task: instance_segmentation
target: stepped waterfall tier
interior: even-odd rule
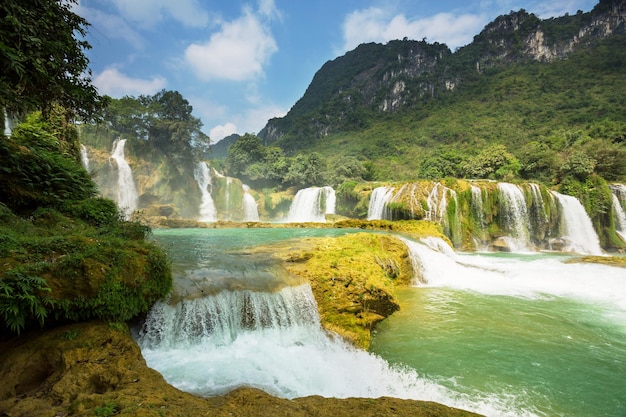
[[[574,197],[560,194],[560,193],[554,191],[552,192],[557,199],[561,207],[562,219],[562,237],[566,242],[566,251],[596,255],[602,254],[602,250],[600,246],[598,237],[594,229],[590,219],[580,202]]]
[[[194,171],[194,177],[196,180],[201,193],[201,202],[199,208],[199,221],[204,222],[213,222],[217,220],[217,213],[213,199],[211,195],[211,185],[212,187],[210,170],[206,162],[200,161],[197,165]]]
[[[372,192],[369,203],[368,209],[367,220],[382,220],[389,219],[390,215],[387,209],[387,205],[393,197],[393,193],[394,189],[391,187],[385,186],[375,188]]]
[[[597,264],[564,263],[572,257],[554,253],[524,254],[456,253],[445,239],[437,237],[408,238],[391,233],[385,237],[406,248],[414,277],[409,286],[395,289],[402,308],[378,324],[371,344],[372,353],[354,348],[332,333],[323,329],[314,292],[308,281],[284,281],[292,274],[280,275],[281,265],[269,260],[265,251],[255,252],[255,245],[279,243],[289,248],[294,237],[363,236],[355,230],[318,228],[277,228],[271,229],[175,229],[155,231],[155,240],[172,248],[175,276],[175,291],[169,300],[157,303],[144,321],[132,331],[149,366],[161,373],[168,382],[182,390],[202,396],[215,396],[242,386],[258,388],[278,397],[293,399],[313,395],[338,398],[355,397],[377,398],[384,396],[432,401],[490,416],[507,417],[617,415],[626,397],[621,387],[626,365],[626,285],[621,268]],[[341,260],[334,269],[342,273]],[[264,286],[266,280],[278,283]]]
[[[312,187],[299,190],[296,195],[290,207],[289,213],[287,218],[287,222],[317,222],[322,223],[326,222],[325,214],[335,214],[336,199],[335,192],[332,187],[327,186],[325,187]]]
[[[242,186],[244,191],[243,202],[244,221],[259,222],[259,216],[258,211],[257,204],[254,198],[250,192],[250,187],[244,184]]]
[[[129,218],[132,213],[137,209],[138,203],[138,197],[132,171],[125,158],[124,151],[125,149],[126,139],[117,139],[114,143],[110,159],[115,161],[118,172],[118,176],[116,202],[118,206],[126,218]]]
[[[591,220],[582,205],[576,198],[554,192],[541,185],[533,183],[513,184],[504,182],[452,180],[445,183],[428,181],[374,187],[369,195],[368,218],[393,220],[414,219],[426,219],[441,224],[443,231],[457,248],[514,252],[532,252],[543,249],[588,254],[602,254],[597,233],[594,229]],[[613,205],[616,228],[620,231],[620,210],[623,206]],[[619,185],[612,185],[613,195],[618,195]]]

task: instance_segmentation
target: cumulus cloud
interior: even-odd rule
[[[246,9],[241,17],[233,21],[222,23],[219,31],[212,34],[208,42],[191,44],[185,51],[185,60],[199,79],[205,81],[220,79],[224,80],[241,81],[253,79],[263,75],[263,69],[271,56],[279,49],[267,25],[263,22],[260,14],[254,14],[250,9]]]
[[[209,20],[209,15],[202,7],[197,0],[179,0],[175,1],[167,0],[110,0],[117,8],[122,15],[127,19],[145,26],[151,26],[167,17],[169,17],[187,26],[194,27],[200,27],[206,25]]]
[[[209,136],[213,144],[232,134],[237,133],[237,127],[234,123],[228,122],[222,125],[218,125],[210,129]]]
[[[116,68],[107,68],[99,74],[94,77],[93,83],[97,88],[99,93],[108,95],[117,98],[128,95],[130,96],[154,94],[166,86],[166,79],[162,77],[154,77],[148,80],[130,77],[122,73]]]
[[[425,38],[430,42],[438,42],[447,44],[451,49],[469,43],[473,38],[484,26],[488,20],[484,14],[465,14],[441,13],[428,17],[413,19],[409,19],[403,14],[393,14],[385,9],[372,7],[367,9],[354,11],[345,18],[343,25],[343,34],[344,40],[343,51],[351,50],[363,42],[386,42],[390,40],[407,38],[419,40]]]

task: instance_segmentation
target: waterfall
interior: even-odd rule
[[[626,215],[625,211],[626,201],[626,186],[622,184],[612,184],[610,186],[612,193],[612,203],[613,215],[615,226],[616,231],[621,238],[626,242]]]
[[[243,199],[244,217],[244,221],[248,221],[257,222],[259,221],[259,216],[256,202],[254,198],[250,192],[250,187],[244,184],[242,185],[244,193]]]
[[[6,110],[6,108],[3,109],[4,113],[4,136],[9,137],[11,136],[12,132],[12,126],[13,124],[11,119]]]
[[[80,152],[81,162],[85,170],[89,171],[89,164],[88,151],[86,147],[82,143],[80,146]]]
[[[367,220],[392,220],[386,210],[386,206],[393,196],[394,187],[381,186],[374,189],[371,194],[368,209]]]
[[[509,237],[508,242],[513,251],[524,251],[528,249],[529,239],[529,229],[528,231],[529,219],[528,212],[524,195],[520,187],[516,185],[508,183],[498,183],[498,188],[500,192],[500,205],[499,210],[501,226],[505,231],[511,234]]]
[[[426,219],[431,221],[438,222],[442,222],[446,218],[447,208],[447,192],[451,190],[437,182],[431,191],[428,196],[427,201],[428,210],[426,214]]]
[[[203,222],[213,222],[217,221],[217,213],[214,202],[212,198],[210,190],[211,190],[212,182],[210,170],[206,162],[203,161],[199,162],[194,170],[194,176],[200,189],[201,195],[201,200],[199,208],[199,217],[198,221]]]
[[[552,193],[556,198],[561,208],[561,228],[564,233],[562,237],[567,243],[566,251],[586,254],[599,255],[603,253],[599,243],[599,239],[594,229],[590,218],[582,205],[577,198],[552,191]]]
[[[325,187],[313,187],[299,190],[296,195],[290,207],[288,215],[287,222],[325,222],[325,214],[335,214],[336,198],[334,188],[327,186]]]
[[[531,192],[532,200],[530,207],[530,210],[532,214],[534,221],[539,225],[546,223],[548,221],[542,196],[540,186],[534,183],[529,184]]]
[[[113,150],[110,158],[116,161],[118,172],[118,181],[117,204],[127,220],[129,219],[131,214],[136,210],[138,203],[138,197],[131,169],[125,158],[124,154],[126,139],[116,139],[113,145]]]
[[[214,295],[189,300],[184,299],[174,305],[158,302],[150,311],[140,332],[140,345],[144,348],[168,348],[208,343],[219,346],[231,344],[239,337],[245,336],[246,333],[269,329],[285,329],[296,326],[311,327],[320,327],[317,305],[309,287],[309,284],[293,287],[287,286],[276,292],[258,292],[249,290],[231,291],[222,291]]]

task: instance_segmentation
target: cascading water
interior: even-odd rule
[[[393,195],[394,187],[381,186],[383,187],[378,187],[373,190],[369,202],[367,220],[391,220],[389,214],[386,209],[388,202],[392,199]]]
[[[326,214],[335,214],[336,198],[334,188],[327,186],[325,187],[313,187],[299,190],[296,195],[288,213],[287,222],[315,222],[324,223]]]
[[[242,185],[244,193],[243,199],[244,217],[244,221],[259,222],[259,216],[258,211],[257,204],[254,198],[250,192],[250,187],[244,184]]]
[[[133,212],[137,209],[138,201],[138,196],[131,169],[124,156],[126,139],[116,139],[113,145],[113,150],[110,159],[113,159],[116,163],[118,171],[118,181],[117,204],[120,209],[127,220]]]
[[[612,184],[610,186],[612,193],[612,205],[613,215],[615,226],[616,231],[621,238],[626,242],[626,215],[625,211],[626,201],[626,186],[622,184]]]
[[[88,151],[86,147],[82,143],[80,146],[80,150],[81,162],[85,170],[89,171],[89,162]]]
[[[153,307],[136,337],[149,366],[159,371],[169,383],[182,390],[203,396],[220,395],[242,386],[258,388],[278,397],[291,398],[318,395],[337,398],[358,397],[377,398],[383,396],[432,401],[487,414],[509,415],[506,404],[499,404],[496,398],[470,400],[406,367],[395,367],[379,357],[354,348],[321,328],[315,300],[308,283],[293,287],[286,287],[274,293],[248,291],[224,291],[207,297],[181,301],[174,305],[159,302]]]
[[[562,237],[567,243],[566,251],[585,254],[602,255],[603,252],[600,246],[599,239],[594,229],[590,218],[582,205],[577,198],[552,191],[558,202],[561,207],[561,226],[563,235]]]
[[[529,246],[529,229],[528,231],[529,219],[528,212],[524,195],[521,189],[516,185],[508,183],[498,183],[498,187],[500,194],[500,218],[501,226],[509,235],[507,241],[512,251],[527,251]]]
[[[338,233],[331,229],[279,229],[263,229],[172,229],[155,231],[156,240],[173,248],[176,291],[169,304],[157,303],[137,337],[148,364],[180,389],[209,397],[243,386],[260,388],[273,395],[289,398],[317,395],[334,398],[387,396],[433,401],[485,415],[498,417],[620,415],[626,396],[621,388],[625,367],[626,282],[621,269],[604,265],[563,263],[569,256],[549,254],[476,254],[454,253],[448,243],[436,237],[404,242],[412,246],[410,257],[421,277],[414,287],[396,289],[403,308],[379,324],[372,340],[372,354],[352,348],[322,329],[310,286],[302,281],[284,284],[280,266],[264,256],[254,257],[246,247],[294,238]],[[278,284],[264,284],[274,274]],[[249,286],[252,276],[259,283]]]
[[[9,137],[11,136],[12,132],[12,126],[11,119],[6,110],[6,108],[3,109],[4,113],[4,136]]]
[[[213,222],[217,221],[217,213],[215,205],[210,192],[212,184],[210,169],[205,161],[198,162],[194,171],[194,177],[200,189],[201,195],[201,200],[199,208],[199,217],[198,221],[203,222]]]
[[[447,194],[450,190],[444,186],[439,183],[435,183],[435,184],[428,196],[427,201],[428,210],[426,214],[426,219],[432,221],[437,222],[441,222],[445,220],[447,212]]]

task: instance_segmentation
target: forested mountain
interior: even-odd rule
[[[497,17],[470,44],[453,52],[446,45],[403,39],[384,44],[366,43],[321,67],[303,96],[284,117],[270,120],[259,135],[265,146],[280,147],[285,153],[318,152],[331,163],[338,158],[355,157],[368,166],[370,179],[393,180],[416,178],[466,177],[497,178],[519,177],[547,182],[560,181],[565,174],[596,173],[609,180],[623,179],[626,175],[626,107],[622,102],[626,88],[626,4],[623,0],[601,0],[591,12],[543,20],[524,10]]]

